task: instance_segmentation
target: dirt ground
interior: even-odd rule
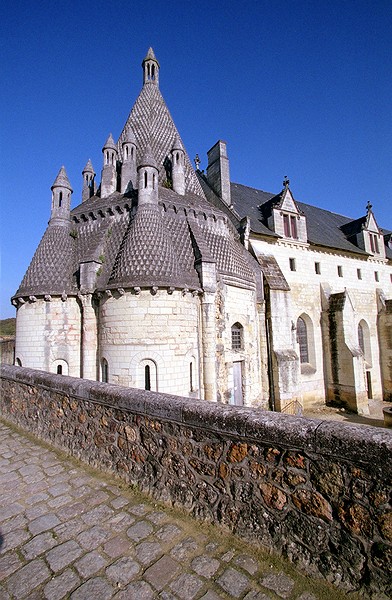
[[[348,411],[343,408],[325,406],[315,407],[310,410],[304,410],[303,417],[316,418],[324,420],[333,420],[362,425],[369,425],[379,427],[386,427],[384,423],[383,410],[384,407],[392,407],[392,403],[373,400],[369,400],[370,415],[359,415]]]

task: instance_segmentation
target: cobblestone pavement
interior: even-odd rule
[[[220,529],[198,523],[184,513],[157,505],[153,501],[97,472],[0,423],[0,599],[95,600],[117,599],[208,600],[235,598],[250,600],[272,600],[281,598],[291,600],[337,600],[344,596],[320,581],[309,580],[293,570],[291,565],[261,553]]]

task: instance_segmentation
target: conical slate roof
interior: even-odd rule
[[[166,157],[169,157],[175,140],[181,144],[180,148],[185,148],[164,100],[157,85],[144,85],[133,107],[120,136],[118,144],[118,152],[122,157],[122,145],[127,133],[127,128],[131,127],[135,135],[137,143],[137,160],[139,164],[147,146],[150,142],[153,154],[160,168],[159,179],[160,184],[167,178],[164,166]],[[205,197],[202,189],[186,152],[185,153],[185,192],[190,192]]]
[[[64,166],[62,166],[59,171],[53,184],[51,189],[53,190],[53,188],[58,187],[64,187],[72,191],[71,185],[69,180]]]
[[[92,159],[88,159],[87,163],[82,172],[83,173],[95,173],[94,170],[91,160]]]
[[[51,225],[47,228],[30,264],[27,271],[15,296],[21,296],[50,294],[75,293],[77,288],[73,285],[74,259],[74,250],[75,240],[71,235],[68,227]]]
[[[156,205],[145,205],[139,207],[135,217],[131,223],[121,246],[120,251],[114,265],[112,273],[107,286],[149,286],[153,285],[162,286],[184,286],[188,275],[180,270],[179,263],[171,238],[170,233],[163,223],[161,209]]]
[[[103,149],[110,148],[108,149],[113,149],[117,151],[117,147],[114,141],[112,134],[110,133],[103,147]]]

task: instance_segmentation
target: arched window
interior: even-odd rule
[[[299,345],[300,355],[300,363],[309,363],[309,356],[308,337],[307,326],[304,319],[300,316],[297,321],[297,340]]]
[[[231,338],[232,350],[239,350],[243,349],[243,328],[241,324],[237,322],[231,328]]]
[[[104,357],[101,362],[101,378],[102,382],[108,383],[109,381],[109,369],[107,360]]]
[[[358,331],[357,329],[358,337],[358,344],[361,349],[368,368],[372,366],[372,358],[370,336],[370,330],[368,325],[365,320],[361,320],[358,325]]]
[[[155,65],[152,65],[151,72],[151,79],[154,80],[155,78]]]
[[[125,151],[126,159],[128,159],[129,154],[129,150],[127,144],[125,147]]]
[[[15,365],[18,366],[22,367],[20,366],[22,366],[22,362],[21,362],[20,358],[17,357],[15,361]]]
[[[62,375],[68,375],[69,373],[69,367],[67,362],[63,359],[58,359],[53,362],[51,372]]]
[[[358,339],[359,345],[363,353],[364,355],[365,353],[364,334],[363,325],[360,323],[359,323],[358,328]]]
[[[144,374],[145,384],[144,386],[145,390],[151,390],[151,378],[150,365],[146,364],[148,365],[145,365]]]
[[[63,369],[61,364],[60,364],[58,365],[57,366],[57,374],[58,374],[62,375]]]

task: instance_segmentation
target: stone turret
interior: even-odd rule
[[[181,195],[185,195],[185,155],[180,139],[178,135],[176,135],[173,145],[172,150],[172,186],[174,191]]]
[[[122,150],[123,158],[121,174],[121,193],[125,193],[130,188],[137,188],[137,179],[136,156],[137,147],[136,140],[133,130],[129,127],[126,132],[122,144]]]
[[[227,146],[225,141],[219,140],[207,153],[208,157],[207,176],[207,180],[213,189],[222,199],[226,205],[231,206],[230,172],[229,171],[229,160],[227,154]]]
[[[101,197],[105,197],[116,191],[117,183],[117,175],[116,171],[117,161],[117,147],[113,139],[112,134],[110,134],[102,150],[103,154],[103,165],[101,179]]]
[[[145,58],[142,63],[143,71],[143,84],[150,83],[156,84],[158,87],[159,83],[159,64],[155,56],[153,49],[150,47]]]
[[[95,194],[95,174],[93,166],[90,158],[87,163],[82,172],[83,179],[82,196],[82,202],[84,202]]]
[[[52,192],[52,199],[50,225],[68,225],[70,221],[70,210],[72,189],[64,166],[62,166],[51,188]]]
[[[149,204],[150,205],[158,205],[158,167],[149,144],[147,144],[144,154],[137,168],[138,174],[138,205],[140,206]]]

